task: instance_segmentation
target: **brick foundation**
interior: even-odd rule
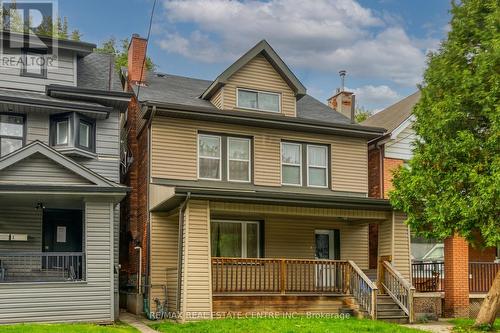
[[[445,247],[445,288],[444,315],[447,317],[468,317],[469,313],[469,287],[468,252],[469,246],[466,240],[458,235],[446,238],[444,243]]]

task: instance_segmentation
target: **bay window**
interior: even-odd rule
[[[260,256],[259,235],[259,222],[253,221],[232,221],[218,220],[211,222],[211,255],[214,257],[226,257],[249,258],[256,258]]]
[[[0,114],[0,157],[4,156],[22,147],[24,143],[25,127],[25,118],[23,115],[13,114]]]
[[[238,182],[251,182],[251,138],[209,134],[198,134],[198,179]]]
[[[86,117],[75,112],[69,112],[71,113],[58,114],[51,116],[50,142],[52,146],[57,147],[60,151],[67,150],[73,153],[77,150],[91,152],[95,152],[95,120]]]
[[[281,142],[281,165],[282,185],[303,186],[326,188],[328,187],[329,173],[329,151],[327,145],[320,145],[303,143],[289,142]]]

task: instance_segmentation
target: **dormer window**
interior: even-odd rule
[[[81,152],[95,152],[95,120],[86,117],[75,112],[55,115],[51,116],[51,145],[53,146],[62,152],[68,152],[68,154],[86,155]]]
[[[237,88],[237,106],[241,108],[261,111],[272,112],[280,112],[281,96],[279,93],[267,92],[252,90]]]
[[[47,62],[46,53],[38,50],[24,50],[22,56],[22,64],[21,75],[24,76],[39,78],[47,78]]]

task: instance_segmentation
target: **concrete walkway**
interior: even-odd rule
[[[119,320],[131,326],[132,326],[141,332],[146,333],[158,333],[158,331],[154,330],[146,325],[143,321],[144,318],[140,317],[142,316],[137,316],[127,312],[121,312],[119,316]]]
[[[429,332],[438,333],[448,333],[452,332],[453,325],[450,323],[446,321],[436,321],[438,322],[433,322],[417,324],[411,324],[403,325],[403,326]]]

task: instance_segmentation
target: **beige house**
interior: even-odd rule
[[[145,311],[156,311],[155,303],[164,304],[182,320],[214,318],[236,312],[318,312],[335,313],[348,309],[365,316],[401,320],[411,320],[412,289],[410,281],[409,233],[402,214],[392,211],[388,200],[368,198],[368,141],[382,135],[385,129],[356,125],[351,118],[354,101],[351,93],[340,91],[329,100],[329,106],[306,94],[306,89],[266,41],[261,41],[230,66],[213,81],[208,81],[157,73],[144,74],[142,69],[146,40],[134,35],[129,50],[129,67],[125,73],[127,88],[135,94],[124,128],[131,162],[123,179],[133,190],[123,204],[128,224],[122,227],[122,240],[128,240],[129,248],[123,247],[130,260],[122,260],[123,273],[128,273],[128,281],[136,281],[148,302]],[[378,259],[374,269],[370,269],[369,228],[370,224],[379,224],[379,235],[374,255]],[[138,257],[138,247],[142,254],[140,267]]]

